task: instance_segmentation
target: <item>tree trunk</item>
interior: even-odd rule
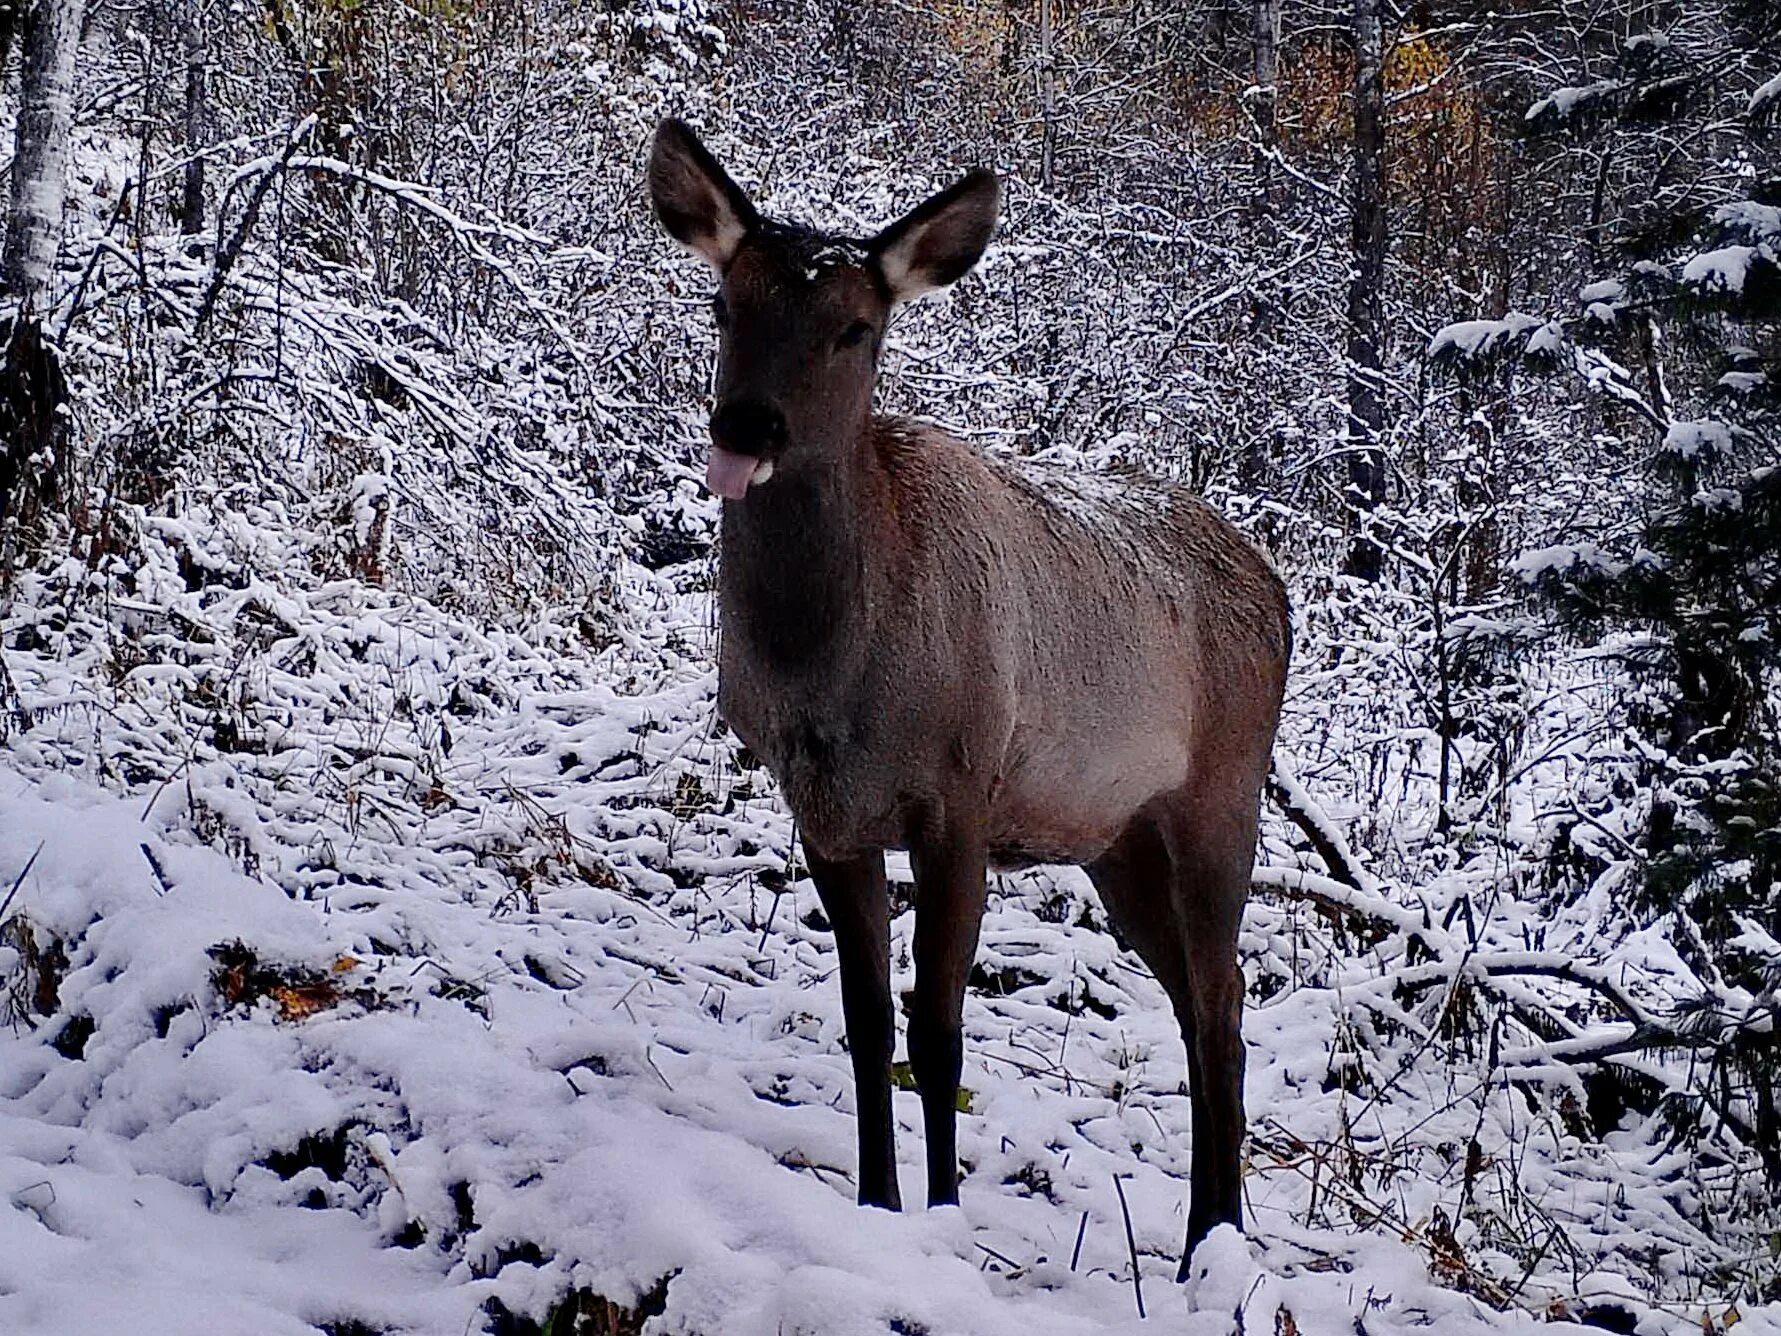
[[[204,230],[204,199],[205,165],[202,153],[207,145],[208,97],[206,70],[208,55],[202,18],[202,0],[184,0],[181,35],[186,64],[186,82],[184,120],[184,145],[187,159],[184,171],[180,223],[182,233],[190,237]]]
[[[61,231],[75,60],[82,23],[82,0],[29,0],[21,12],[16,10],[21,57],[18,113],[10,197],[0,258],[0,523],[0,564],[9,564],[15,525],[30,525],[39,502],[53,495],[66,467],[65,430],[60,409],[68,396],[55,348],[41,323]]]
[[[1048,191],[1052,189],[1053,183],[1056,136],[1055,75],[1053,60],[1052,19],[1052,0],[1039,0],[1040,73],[1043,126],[1040,179],[1042,188]]]
[[[1348,496],[1355,513],[1355,529],[1345,567],[1349,574],[1374,581],[1382,571],[1382,550],[1372,530],[1372,514],[1384,499],[1386,475],[1381,443],[1384,415],[1382,384],[1384,332],[1382,302],[1386,253],[1385,190],[1386,168],[1380,0],[1354,0],[1355,71],[1353,93],[1353,195],[1351,211],[1352,272],[1348,292]]]
[[[30,0],[22,16],[20,100],[4,250],[0,255],[0,290],[21,308],[34,307],[49,279],[60,235],[66,160],[71,123],[74,68],[82,21],[83,0]]]
[[[20,23],[20,11],[24,0],[0,0],[0,71],[4,70],[5,64]]]
[[[1271,245],[1279,239],[1273,215],[1273,186],[1276,137],[1276,59],[1279,0],[1252,0],[1252,86],[1245,98],[1256,134],[1254,172],[1250,210],[1259,245]],[[1258,289],[1251,294],[1250,325],[1241,353],[1257,383],[1266,385],[1276,352],[1273,336],[1276,311],[1271,295]],[[1249,435],[1238,463],[1238,485],[1255,495],[1266,490],[1272,473],[1270,447],[1277,444],[1278,427],[1271,425],[1268,430]]]
[[[1257,217],[1269,216],[1272,206],[1273,160],[1276,142],[1276,56],[1279,0],[1252,0],[1252,84],[1251,104],[1257,138],[1255,171],[1256,179],[1252,208]]]

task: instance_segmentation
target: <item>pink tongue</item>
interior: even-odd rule
[[[732,500],[740,499],[745,496],[755,470],[760,462],[757,458],[730,451],[714,445],[709,455],[706,479],[709,490],[721,497]]]

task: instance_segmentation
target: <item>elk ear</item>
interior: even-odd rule
[[[977,263],[994,232],[999,205],[999,185],[993,172],[979,168],[925,202],[879,234],[870,244],[894,304],[902,303],[932,289],[958,280]]]
[[[654,210],[666,231],[687,250],[698,255],[720,273],[727,267],[745,236],[760,220],[752,204],[685,123],[677,119],[665,119],[656,130],[648,170],[648,181]]]

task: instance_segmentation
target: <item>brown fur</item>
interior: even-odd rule
[[[906,844],[913,825],[969,802],[1000,862],[1093,862],[1113,844],[1136,809],[1204,771],[1265,777],[1271,729],[1230,730],[1232,716],[1272,722],[1282,688],[1287,633],[1283,587],[1264,557],[1196,496],[1134,474],[1102,487],[1058,473],[992,462],[935,427],[877,418],[860,450],[858,521],[823,514],[790,477],[726,509],[720,597],[720,712],[781,779],[805,841],[830,859]],[[826,551],[793,560],[773,535],[782,523],[819,536]]]

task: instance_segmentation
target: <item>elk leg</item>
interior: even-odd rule
[[[1240,1028],[1245,986],[1238,959],[1237,939],[1249,878],[1249,858],[1209,856],[1202,850],[1177,848],[1175,896],[1187,962],[1192,1023],[1184,1028],[1190,1043],[1190,1078],[1194,1091],[1192,1194],[1180,1278],[1185,1280],[1193,1250],[1217,1224],[1228,1223],[1241,1228],[1241,1156],[1245,1130],[1243,1090],[1246,1057]]]
[[[1207,1111],[1207,1086],[1201,1072],[1194,1001],[1183,934],[1174,899],[1175,873],[1169,850],[1155,821],[1145,815],[1134,819],[1102,857],[1085,867],[1120,938],[1134,949],[1168,994],[1185,1044],[1192,1131],[1192,1202],[1197,1205],[1208,1192],[1211,1114]]]
[[[937,841],[912,841],[911,858],[917,888],[917,913],[914,940],[916,983],[908,1030],[909,1060],[923,1103],[929,1206],[957,1203],[956,1115],[962,1060],[962,1005],[967,978],[975,956],[986,897],[986,854],[980,840],[949,833]]]
[[[896,1168],[890,1071],[894,1042],[894,1023],[889,980],[889,914],[883,855],[879,850],[848,861],[829,861],[806,850],[806,859],[835,938],[845,1023],[855,1080],[858,1151],[858,1202],[899,1211],[901,1207]]]
[[[1172,898],[1173,872],[1168,853],[1155,823],[1144,816],[1134,819],[1102,857],[1084,868],[1097,890],[1117,935],[1137,953],[1168,995],[1183,1028],[1191,1065],[1194,1053],[1190,1027],[1193,1021],[1186,957]]]

